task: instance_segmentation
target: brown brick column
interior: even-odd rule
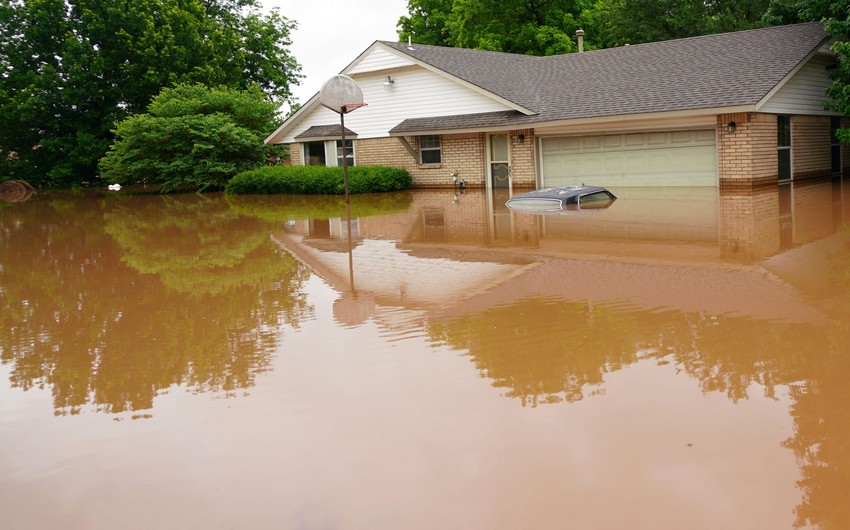
[[[753,113],[738,113],[719,115],[717,122],[717,146],[720,189],[734,193],[750,191],[755,187],[776,185],[778,178],[777,132],[776,116],[771,114]],[[735,122],[735,131],[731,133],[727,131],[727,124]]]
[[[532,129],[510,131],[511,180],[513,188],[532,188],[536,186],[536,180],[534,142],[534,130]]]

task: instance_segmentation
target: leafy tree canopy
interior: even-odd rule
[[[143,110],[162,88],[181,83],[196,83],[245,89],[256,83],[278,103],[291,100],[290,85],[299,83],[300,67],[288,50],[293,23],[274,10],[268,15],[259,12],[259,0],[109,0],[4,0],[0,5],[0,127],[0,175],[25,179],[40,185],[70,186],[93,178],[97,164],[112,141],[112,130],[120,120]]]
[[[830,108],[846,116],[850,115],[850,41],[850,0],[772,0],[764,18],[765,22],[771,24],[787,24],[812,21],[823,21],[827,32],[837,40],[832,46],[832,50],[838,55],[838,67],[832,71],[833,84],[826,91],[833,101]],[[843,128],[838,131],[837,136],[843,142],[850,143],[850,129]]]
[[[585,30],[585,46],[589,49],[648,42],[757,27],[766,24],[762,19],[770,0],[463,0],[408,0],[409,15],[399,19],[399,35],[402,40],[412,37],[417,43],[537,55],[549,55],[576,51],[575,31],[580,28]]]
[[[148,112],[129,117],[118,125],[116,141],[99,165],[103,180],[119,183],[148,183],[162,185],[165,191],[181,186],[203,189],[210,187],[223,187],[236,173],[261,165],[276,147],[263,145],[262,139],[274,128],[277,105],[256,85],[246,90],[236,90],[222,87],[213,89],[200,85],[179,85],[173,88],[165,88],[151,103]]]

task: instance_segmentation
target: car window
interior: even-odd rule
[[[579,205],[583,208],[603,208],[608,206],[615,198],[607,191],[598,192],[586,195],[579,198]]]

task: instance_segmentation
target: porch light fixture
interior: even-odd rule
[[[726,130],[730,135],[736,131],[736,122],[732,121],[727,124]]]
[[[523,143],[525,139],[525,135],[523,134],[519,134],[516,138],[517,142],[519,143]]]
[[[383,83],[384,87],[390,87],[393,83],[394,85],[394,80],[390,77],[392,76],[387,75]]]

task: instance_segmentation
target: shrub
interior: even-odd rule
[[[343,167],[309,166],[267,166],[237,174],[230,180],[225,189],[226,193],[238,194],[345,194]],[[411,187],[412,179],[407,170],[380,166],[355,166],[348,168],[349,180],[349,191],[354,194],[405,190]]]
[[[248,90],[222,88],[211,88],[199,85],[179,85],[165,89],[149,104],[148,113],[131,116],[117,125],[115,142],[99,164],[102,179],[110,183],[130,184],[134,183],[161,184],[164,192],[186,186],[202,190],[208,187],[221,188],[238,172],[260,166],[276,148],[263,145],[263,136],[274,127],[276,107],[256,85]]]

